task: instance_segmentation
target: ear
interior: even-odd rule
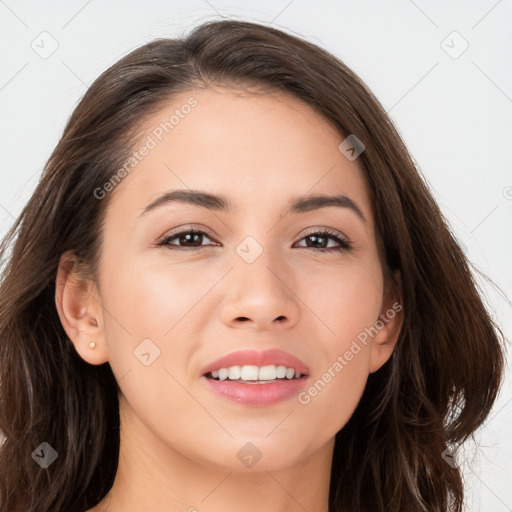
[[[84,272],[81,268],[79,260],[70,250],[61,256],[57,273],[55,297],[57,311],[61,322],[64,329],[79,355],[87,362],[94,365],[104,364],[108,360],[108,354],[104,335],[102,307],[98,290],[94,282],[85,276]],[[89,346],[92,341],[96,344],[94,349]]]
[[[385,291],[381,309],[379,316],[374,325],[374,334],[371,344],[369,366],[369,372],[373,373],[386,363],[391,356],[399,336],[403,322],[403,311],[400,274],[397,270],[393,275],[393,277],[388,279],[385,286]]]

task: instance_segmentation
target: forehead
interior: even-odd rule
[[[116,189],[112,200],[114,208],[122,207],[121,198],[125,208],[131,206],[140,214],[147,205],[163,192],[177,189],[197,189],[228,196],[232,214],[251,207],[261,211],[261,207],[280,209],[293,197],[310,194],[346,194],[357,202],[365,217],[371,220],[371,208],[362,165],[356,160],[351,162],[339,151],[338,146],[345,137],[321,115],[310,106],[286,93],[252,93],[242,90],[216,88],[186,91],[179,94],[143,123],[142,136],[134,146],[134,152],[145,146],[150,148]]]

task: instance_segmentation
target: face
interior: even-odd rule
[[[98,284],[100,344],[121,388],[120,402],[123,416],[132,417],[166,449],[175,450],[202,464],[243,472],[237,453],[250,441],[262,452],[259,468],[268,470],[300,461],[328,444],[350,418],[362,394],[369,374],[389,358],[396,336],[390,335],[397,316],[375,326],[381,315],[387,315],[393,302],[386,299],[381,262],[378,254],[370,198],[359,159],[351,161],[337,148],[344,138],[318,112],[286,94],[252,94],[242,91],[219,88],[183,93],[145,123],[143,140],[156,143],[111,194],[105,219]],[[205,367],[222,356],[244,349],[260,352],[276,348],[304,362],[307,376],[287,382],[256,384],[234,383],[246,399],[234,399],[217,391],[220,387],[202,374]],[[203,202],[203,206],[183,201],[162,200],[164,193],[193,190],[224,197],[230,208],[220,208],[220,201]],[[291,209],[292,202],[308,196],[346,196],[337,204]],[[184,110],[168,132],[157,129],[192,97],[198,103]],[[261,390],[272,385],[273,392]],[[83,358],[92,357],[83,349]]]

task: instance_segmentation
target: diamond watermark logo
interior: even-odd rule
[[[144,339],[135,349],[133,353],[137,359],[142,362],[145,366],[149,366],[160,356],[161,352],[158,346],[150,339]]]
[[[260,450],[252,443],[248,442],[237,452],[237,456],[242,463],[249,468],[251,468],[262,458],[262,454]]]
[[[357,138],[354,134],[352,134],[342,141],[338,147],[339,150],[348,160],[353,161],[361,154],[365,151],[365,146],[361,140]]]
[[[468,41],[457,31],[452,31],[441,43],[441,47],[453,60],[457,59],[468,49],[469,45]]]
[[[34,460],[44,469],[48,468],[58,457],[58,453],[54,450],[52,446],[46,442],[43,442],[33,451],[31,455]]]
[[[251,236],[248,236],[237,246],[236,251],[238,255],[248,263],[252,263],[262,254],[263,250],[262,246]]]
[[[31,47],[34,52],[38,54],[40,58],[45,60],[49,58],[59,48],[59,44],[55,38],[47,31],[42,31],[31,43]]]

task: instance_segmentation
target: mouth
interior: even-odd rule
[[[279,349],[274,348],[261,351],[250,349],[245,349],[232,352],[211,362],[202,369],[201,375],[217,380],[235,380],[240,379],[244,381],[264,381],[280,379],[287,379],[298,378],[309,375],[309,368],[304,362],[291,354]]]
[[[309,381],[309,374],[306,367],[302,372],[291,366],[279,365],[266,365],[262,366],[250,365],[236,365],[209,371],[202,375],[201,379],[215,396],[239,405],[255,407],[267,407],[297,397],[306,386]]]
[[[208,379],[215,381],[220,381],[235,382],[241,384],[247,384],[251,385],[258,384],[269,384],[279,382],[285,382],[294,379],[302,379],[308,376],[306,373],[302,373],[293,367],[288,367],[284,365],[267,365],[263,366],[249,365],[236,365],[228,367],[224,367],[206,373],[204,376]]]
[[[240,405],[258,407],[270,406],[297,396],[309,381],[310,372],[308,367],[301,360],[290,354],[277,349],[270,349],[265,351],[243,350],[231,353],[211,363],[202,370],[201,379],[210,391],[216,396]]]

